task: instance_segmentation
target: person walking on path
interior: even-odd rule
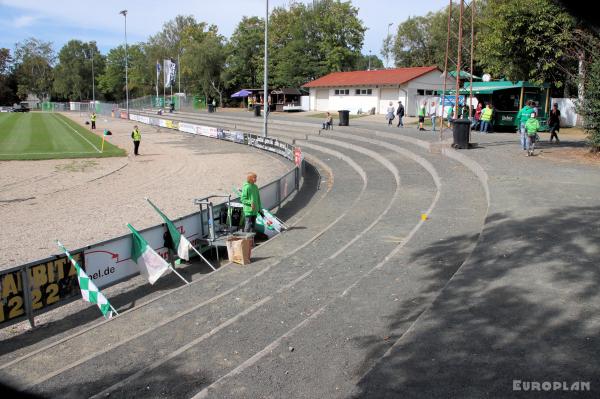
[[[257,176],[253,171],[247,174],[247,179],[242,188],[241,201],[243,205],[243,211],[245,218],[244,232],[255,232],[257,214],[263,216],[262,207],[259,190],[256,184]]]
[[[323,123],[323,128],[324,130],[328,130],[332,128],[333,124],[333,118],[329,111],[327,114],[325,123]]]
[[[424,124],[426,112],[426,101],[423,101],[423,102],[419,110],[418,118],[419,122],[419,129],[420,131],[424,131],[425,130],[423,126]]]
[[[403,118],[405,113],[404,106],[403,106],[401,101],[399,101],[398,104],[397,110],[396,112],[399,120],[398,123],[397,127],[404,127],[403,122]]]
[[[134,149],[134,154],[135,156],[139,155],[139,147],[141,139],[141,134],[137,125],[135,125],[133,130],[131,134],[131,138],[133,139]]]
[[[96,129],[96,122],[97,116],[95,112],[92,112],[91,116],[90,117],[91,125],[91,129],[94,130]]]
[[[393,122],[395,115],[395,110],[393,104],[394,103],[390,101],[387,110],[386,118],[388,121],[388,126],[392,126],[392,122]]]
[[[534,150],[536,139],[537,132],[540,128],[540,124],[536,117],[536,113],[532,112],[529,118],[526,123],[527,141],[527,156],[534,156]]]
[[[490,103],[486,103],[486,108],[482,111],[481,120],[481,127],[480,132],[488,133],[491,123],[493,112],[493,111],[492,107]]]
[[[520,134],[520,138],[522,149],[525,150],[527,149],[527,137],[525,125],[531,114],[533,113],[532,102],[531,100],[528,100],[526,104],[518,113],[515,119]]]
[[[437,112],[436,105],[435,101],[432,101],[430,105],[430,111],[429,115],[431,119],[432,127],[432,131],[436,131],[436,124]]]
[[[558,108],[558,103],[554,103],[552,108],[549,114],[549,117],[547,122],[551,133],[550,139],[550,143],[552,143],[554,138],[556,138],[556,144],[560,143],[557,133],[559,132],[560,126],[560,112]]]
[[[449,106],[447,110],[446,116],[447,122],[447,127],[450,128],[451,126],[451,122],[453,115],[454,108],[455,107]]]
[[[482,105],[482,103],[478,103],[476,110],[475,108],[474,118],[471,125],[471,130],[477,130],[480,124],[481,116],[483,110]]]

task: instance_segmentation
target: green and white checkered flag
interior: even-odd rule
[[[61,243],[57,241],[58,246],[63,250],[76,269],[77,273],[78,281],[82,295],[82,298],[86,301],[97,305],[105,318],[111,318],[113,312],[118,315],[110,303],[85,272]]]

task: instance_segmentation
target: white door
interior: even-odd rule
[[[388,106],[391,101],[395,110],[399,99],[399,88],[381,88],[380,91],[379,105],[379,109],[378,114],[386,114]]]
[[[319,111],[328,111],[328,107],[329,91],[328,89],[317,89],[316,96],[316,110]]]

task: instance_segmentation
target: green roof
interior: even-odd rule
[[[472,90],[473,94],[491,94],[495,91],[525,87],[526,88],[530,87],[533,88],[547,88],[550,86],[547,84],[539,85],[524,81],[513,82],[509,81],[491,81],[489,82],[473,82]],[[459,90],[459,94],[470,94],[470,82],[466,82],[463,87]],[[448,90],[446,94],[454,94],[454,90]]]

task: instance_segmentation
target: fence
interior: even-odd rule
[[[35,327],[35,316],[55,308],[78,298],[80,293],[75,269],[64,255],[57,255],[6,270],[0,271],[0,328],[28,319],[31,325]],[[130,119],[142,123],[174,129],[183,132],[225,140],[257,148],[277,154],[295,163],[296,167],[282,177],[260,188],[262,204],[265,209],[272,209],[278,207],[300,187],[303,164],[301,149],[273,138],[265,138],[244,132],[179,122],[166,119],[149,117],[130,113]],[[131,258],[131,234],[118,237],[71,251],[71,253],[98,287],[102,289],[131,278],[139,273],[137,266]],[[226,211],[224,204],[217,204],[213,209],[213,219],[209,221],[209,216],[206,209],[174,220],[175,226],[196,246],[200,245],[201,239],[207,236],[211,224],[221,222]],[[140,231],[151,247],[165,259],[169,259],[170,255],[164,241],[166,226],[162,224]],[[126,112],[120,112],[118,116],[127,118]]]

